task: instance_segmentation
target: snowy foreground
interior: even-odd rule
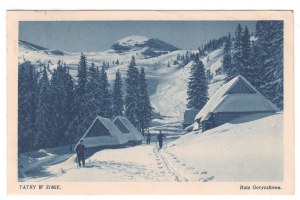
[[[38,174],[24,177],[19,180],[24,181],[85,181],[89,182],[96,181],[174,181],[184,182],[191,181],[198,181],[202,182],[213,181],[281,181],[283,178],[283,146],[282,142],[283,134],[283,113],[276,114],[255,114],[238,118],[221,126],[203,133],[197,132],[192,132],[183,136],[176,140],[172,141],[167,141],[166,146],[159,152],[157,146],[154,142],[150,146],[143,145],[121,149],[113,149],[100,151],[96,153],[87,160],[86,168],[78,168],[74,161],[75,155],[65,154],[70,157],[63,162],[54,164],[49,163],[42,175]],[[47,153],[47,157],[52,156],[53,159],[43,159],[46,161],[50,160],[61,159],[62,156],[48,155]],[[40,163],[43,158],[39,158]],[[25,168],[29,166],[24,164]]]

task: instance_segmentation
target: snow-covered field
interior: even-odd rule
[[[282,180],[283,160],[282,143],[283,123],[283,114],[257,114],[245,116],[203,133],[194,131],[185,135],[182,129],[183,114],[186,109],[187,85],[191,66],[191,62],[184,66],[174,65],[173,61],[177,58],[178,54],[183,55],[187,50],[178,50],[151,58],[145,58],[142,54],[146,47],[139,48],[135,47],[129,51],[117,52],[112,49],[101,52],[91,52],[85,53],[89,65],[92,61],[96,66],[100,67],[104,61],[111,63],[107,73],[109,81],[112,82],[115,76],[115,72],[119,69],[124,80],[131,57],[135,55],[137,66],[145,68],[149,94],[151,103],[160,117],[152,120],[150,129],[153,134],[161,130],[168,136],[165,147],[159,152],[156,143],[120,149],[110,149],[99,151],[86,160],[87,168],[78,168],[75,162],[75,156],[69,147],[65,147],[28,152],[19,155],[19,181],[26,181],[168,181],[278,181]],[[71,75],[76,79],[78,62],[80,57],[80,53],[64,52],[64,55],[52,55],[50,50],[43,51],[23,45],[19,45],[19,63],[28,60],[41,68],[43,63],[49,63],[50,71],[54,69],[58,60],[63,60],[70,68]],[[210,69],[213,75],[222,64],[222,49],[218,49],[201,58],[206,69]],[[224,82],[224,75],[215,75],[209,86],[209,97],[211,97]],[[132,47],[135,43],[139,45],[144,42],[146,38],[134,36],[122,39],[118,43]],[[117,65],[113,64],[117,59],[121,63]]]
[[[283,145],[282,141],[283,135],[283,113],[269,114],[262,114],[250,115],[238,118],[230,122],[218,127],[202,133],[198,132],[192,132],[174,141],[167,141],[165,147],[159,152],[156,142],[149,145],[143,145],[121,149],[117,149],[103,150],[96,153],[88,159],[86,168],[78,168],[75,162],[75,155],[64,162],[44,168],[47,175],[38,177],[26,177],[21,180],[26,181],[108,181],[198,181],[202,182],[213,181],[281,181],[283,178]]]

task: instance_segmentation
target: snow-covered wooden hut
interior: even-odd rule
[[[196,116],[195,119],[199,124],[202,128],[202,132],[203,131],[216,127],[225,123],[235,118],[250,114],[258,113],[271,112],[275,112],[279,109],[270,101],[266,98],[253,86],[242,76],[236,76],[216,91],[216,92],[209,100]]]
[[[195,117],[199,111],[200,110],[196,110],[192,109],[193,110],[186,110],[184,113],[184,118],[182,123],[183,129],[184,129],[189,126],[193,124],[194,122]]]
[[[128,139],[128,143],[134,145],[141,144],[143,139],[144,139],[142,135],[134,126],[127,118],[119,116],[117,116],[113,121],[113,122],[119,129],[123,134],[123,136],[127,138]]]
[[[113,148],[124,147],[128,140],[115,125],[110,119],[104,118],[99,116],[95,118],[95,119],[92,123],[88,129],[78,142],[75,147],[79,144],[80,140],[83,140],[85,145],[88,150],[89,153],[94,152],[101,149],[109,148]]]

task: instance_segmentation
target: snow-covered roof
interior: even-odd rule
[[[124,144],[128,142],[128,140],[126,137],[125,138],[121,132],[110,119],[104,118],[99,116],[98,115],[85,133],[81,138],[76,145],[77,146],[82,138],[86,147],[106,146],[113,145]],[[86,137],[89,132],[94,125],[98,120],[108,131],[110,135],[97,136],[93,137]]]
[[[119,116],[117,116],[113,121],[116,126],[122,131],[119,123],[122,123],[123,127],[124,125],[125,127],[129,132],[122,134],[130,141],[138,141],[143,140],[143,136],[142,135],[133,125],[127,118]]]
[[[226,112],[275,112],[279,109],[270,101],[266,98],[241,75],[235,77],[220,88],[217,91],[209,100],[196,116],[194,120],[198,120],[202,121],[206,119],[211,113]],[[231,92],[237,88],[240,83],[250,90],[246,93],[235,92]]]

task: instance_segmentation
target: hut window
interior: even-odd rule
[[[115,124],[119,129],[122,133],[127,133],[125,134],[129,133],[130,133],[130,132],[122,122],[118,119],[114,122]]]
[[[103,136],[109,136],[111,135],[105,126],[98,120],[96,120],[96,121],[91,128],[88,133],[86,137],[90,137]]]

